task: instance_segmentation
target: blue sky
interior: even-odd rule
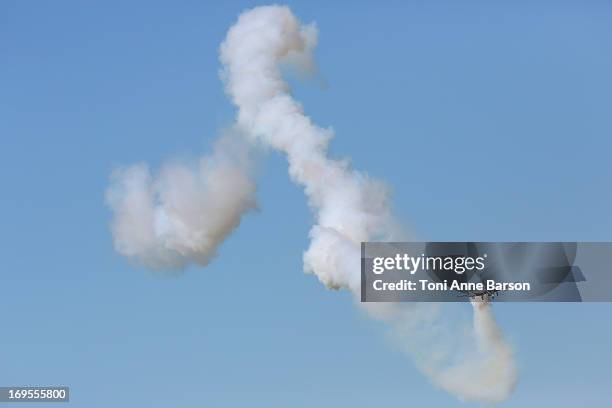
[[[0,215],[2,259],[0,290],[0,385],[70,385],[73,407],[170,407],[246,406],[285,407],[394,405],[444,407],[467,405],[434,388],[385,337],[383,328],[359,315],[348,294],[325,291],[314,277],[301,273],[301,259],[312,219],[300,189],[287,180],[285,159],[274,153],[261,162],[258,196],[261,212],[247,216],[238,231],[222,246],[219,257],[206,269],[189,268],[181,278],[162,278],[131,264],[113,251],[109,229],[110,213],[103,202],[109,174],[116,165],[145,161],[156,167],[167,158],[196,157],[208,151],[215,136],[232,122],[233,109],[218,78],[217,47],[239,12],[258,3],[229,1],[216,5],[199,2],[4,2],[0,6]],[[316,21],[321,32],[317,60],[327,87],[316,81],[293,84],[295,94],[318,124],[335,128],[332,153],[351,157],[356,167],[393,185],[395,210],[407,227],[428,240],[612,240],[612,170],[608,156],[612,150],[611,4],[604,2],[353,2],[350,6],[314,1],[289,3],[302,22]],[[610,304],[495,304],[498,320],[517,349],[521,377],[517,391],[504,407],[602,405],[612,399]]]

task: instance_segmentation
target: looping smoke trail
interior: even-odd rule
[[[279,63],[289,56],[302,55],[301,60],[312,61],[312,52],[316,42],[316,30],[314,26],[302,26],[288,8],[275,6],[256,8],[241,15],[221,46],[221,60],[225,67],[224,75],[227,91],[238,108],[237,124],[251,137],[286,154],[292,179],[304,187],[317,222],[310,232],[311,245],[304,255],[304,269],[313,273],[329,288],[346,288],[358,295],[360,282],[359,259],[359,242],[377,239],[393,239],[394,231],[387,190],[385,186],[352,169],[344,162],[327,157],[327,145],[332,135],[330,131],[318,127],[304,114],[301,106],[291,96],[279,70]],[[424,354],[415,349],[411,354],[418,354],[422,369],[429,374],[436,384],[462,398],[494,403],[504,400],[514,388],[516,373],[511,350],[504,341],[491,313],[489,305],[475,305],[475,334],[477,345],[475,353],[461,353],[462,358],[449,364],[441,364],[430,356],[438,356],[441,349]],[[399,306],[367,305],[369,313],[387,320],[394,315],[403,315],[403,325],[415,320],[415,314]],[[413,337],[429,337],[431,325],[424,325],[423,330],[411,333]]]
[[[306,69],[314,67],[313,51],[318,39],[315,25],[301,25],[287,6],[258,7],[243,13],[229,31],[220,49],[226,91],[238,109],[236,125],[252,143],[260,143],[284,153],[288,160],[290,178],[304,188],[316,220],[310,232],[310,245],[303,257],[305,271],[314,274],[329,288],[349,290],[358,296],[360,288],[360,241],[397,239],[396,225],[391,214],[388,189],[385,185],[352,169],[348,162],[329,158],[326,150],[333,133],[317,126],[304,114],[301,105],[293,99],[279,69],[281,63],[301,64]],[[238,224],[243,213],[254,206],[254,185],[240,159],[217,149],[211,158],[201,160],[205,164],[191,170],[181,167],[164,169],[156,181],[152,180],[145,166],[135,166],[119,172],[108,194],[108,200],[115,213],[113,229],[116,250],[152,267],[181,267],[192,261],[206,265],[222,241]],[[506,344],[495,322],[489,305],[475,305],[473,341],[467,351],[453,352],[453,345],[443,342],[460,343],[461,333],[452,332],[435,305],[363,304],[363,308],[372,316],[389,324],[397,335],[403,337],[408,351],[415,359],[417,366],[430,377],[435,384],[463,399],[494,403],[502,401],[510,395],[516,382],[516,372],[510,347]]]

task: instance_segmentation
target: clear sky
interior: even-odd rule
[[[179,278],[160,277],[131,264],[114,252],[108,226],[111,215],[103,199],[114,166],[145,161],[156,167],[167,158],[194,157],[207,152],[218,132],[232,123],[233,111],[219,80],[218,45],[239,13],[256,2],[158,2],[4,1],[0,3],[0,333],[0,385],[71,385],[71,407],[244,407],[410,406],[449,407],[467,405],[433,387],[387,339],[382,328],[359,314],[348,294],[326,291],[314,276],[302,274],[301,256],[312,220],[301,190],[289,182],[283,157],[273,153],[260,164],[259,212],[248,215],[237,232],[221,247],[220,254],[207,269],[191,267]],[[612,139],[612,5],[605,1],[429,2],[346,2],[308,1],[289,3],[302,22],[316,21],[321,32],[317,58],[324,80],[294,84],[295,95],[318,124],[335,128],[332,153],[351,157],[356,167],[393,185],[396,214],[420,237],[431,240],[612,240]],[[500,323],[516,348],[521,374],[517,391],[504,407],[603,406],[612,399],[610,304],[494,304]]]

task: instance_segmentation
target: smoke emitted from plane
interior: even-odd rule
[[[303,187],[316,221],[310,232],[310,245],[303,255],[304,270],[317,276],[328,288],[350,290],[358,300],[360,289],[360,242],[376,240],[397,240],[401,238],[390,208],[389,190],[384,184],[352,169],[348,161],[329,158],[327,149],[333,131],[318,127],[304,114],[302,106],[293,99],[279,67],[283,64],[298,64],[306,71],[314,67],[313,50],[317,43],[317,31],[315,25],[302,25],[286,6],[265,6],[246,11],[231,28],[220,48],[220,56],[223,67],[222,76],[229,96],[238,109],[235,127],[253,145],[262,144],[283,153],[288,158],[290,179]],[[222,142],[212,155],[193,168],[182,165],[165,166],[157,178],[152,179],[146,166],[140,165],[117,171],[108,194],[108,201],[114,212],[113,230],[115,246],[119,252],[149,266],[157,268],[182,267],[191,262],[206,265],[214,255],[218,246],[239,223],[242,215],[255,206],[255,185],[250,176],[248,154],[234,154],[235,149],[249,151],[240,141],[229,148]],[[469,337],[472,341],[466,352],[448,354],[449,345],[440,343],[441,338],[456,342],[467,337],[458,331],[429,342],[440,327],[450,327],[436,305],[376,304],[359,304],[372,316],[389,324],[396,333],[407,336],[407,349],[421,369],[439,386],[463,399],[494,403],[502,401],[510,394],[516,381],[516,372],[510,347],[504,342],[488,305],[475,307],[475,325]]]
[[[508,398],[515,386],[517,377],[512,350],[505,341],[493,315],[489,301],[483,301],[471,300],[474,311],[473,333],[471,337],[477,346],[459,354],[459,359],[453,364],[431,373],[434,382],[450,392],[467,400],[475,400],[487,403],[498,403]]]

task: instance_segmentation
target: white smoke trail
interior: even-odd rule
[[[303,55],[302,60],[312,62],[312,51],[316,43],[316,30],[314,26],[302,26],[287,7],[272,6],[253,9],[241,15],[221,46],[221,60],[225,66],[226,90],[238,108],[237,123],[249,136],[286,154],[292,179],[304,187],[317,222],[310,232],[311,245],[304,255],[304,269],[313,273],[327,286],[333,288],[346,288],[358,295],[360,286],[359,253],[360,242],[378,239],[392,239],[395,231],[385,186],[351,169],[346,162],[330,159],[327,155],[327,145],[332,135],[330,131],[318,127],[304,114],[301,106],[291,96],[279,70],[279,63],[288,56]],[[489,307],[480,305],[475,308],[475,332],[478,343],[477,354],[463,354],[464,358],[450,365],[434,368],[433,359],[422,356],[423,368],[439,386],[465,399],[487,402],[501,402],[510,394],[516,381],[516,373],[510,349],[504,342],[496,325]],[[390,306],[368,305],[369,312],[387,319],[398,311],[389,311]]]
[[[418,368],[428,376],[434,384],[463,400],[492,404],[502,403],[513,393],[517,380],[517,370],[514,362],[513,351],[504,339],[491,310],[491,304],[487,302],[472,302],[474,319],[471,329],[464,326],[456,304],[404,304],[394,310],[390,319],[388,313],[381,316],[391,327],[391,336],[406,352],[412,356]]]
[[[238,225],[243,213],[256,207],[255,193],[256,185],[251,176],[253,167],[249,147],[235,134],[229,133],[218,140],[211,155],[202,158],[195,164],[174,163],[166,164],[157,177],[153,179],[146,164],[140,164],[116,170],[112,176],[112,183],[106,194],[107,201],[114,213],[112,227],[115,249],[120,253],[152,269],[179,269],[193,262],[205,266],[216,253],[218,247],[223,241]]]
[[[445,389],[467,400],[475,400],[487,403],[499,403],[507,399],[514,388],[517,378],[516,368],[514,363],[512,350],[505,341],[501,332],[495,321],[490,302],[471,300],[474,311],[474,336],[477,347],[461,355],[461,359],[451,366],[436,372],[431,373],[435,382]]]
[[[238,108],[237,124],[251,137],[286,154],[292,179],[304,187],[317,221],[310,233],[311,245],[304,257],[305,270],[315,273],[326,286],[334,288],[346,288],[357,291],[360,276],[346,260],[359,260],[359,243],[375,238],[390,239],[393,225],[388,203],[388,191],[382,184],[350,169],[346,161],[333,160],[327,157],[327,146],[333,132],[318,127],[304,114],[301,106],[291,96],[279,70],[279,63],[288,57],[301,56],[300,60],[312,61],[312,52],[317,40],[315,26],[301,26],[287,7],[270,6],[256,8],[241,15],[236,23],[229,31],[221,49],[227,91]]]
[[[314,66],[312,52],[317,42],[317,31],[315,25],[301,25],[287,7],[267,6],[253,9],[242,14],[219,49],[227,92],[238,109],[236,125],[253,143],[261,143],[284,153],[288,159],[290,177],[303,187],[317,222],[310,231],[311,243],[303,258],[305,271],[314,274],[329,288],[349,290],[358,296],[360,288],[360,245],[362,241],[397,239],[395,223],[391,214],[388,189],[382,184],[352,169],[347,161],[330,159],[326,150],[333,132],[318,127],[304,114],[301,105],[293,99],[279,69],[281,63],[298,63],[310,68]],[[181,267],[190,262],[206,265],[220,243],[238,224],[243,213],[254,206],[254,186],[240,160],[225,160],[226,154],[217,152],[194,172],[181,167],[163,171],[158,180],[152,182],[145,166],[137,166],[119,172],[107,198],[115,212],[113,227],[116,248],[122,253],[153,267]],[[449,329],[433,305],[363,304],[369,314],[390,324],[396,332],[405,335],[408,350],[415,358],[417,365],[439,386],[463,399],[494,403],[509,397],[516,381],[516,373],[511,350],[503,340],[488,305],[475,307],[474,334],[471,350],[460,353],[449,353],[445,339],[458,340],[465,337],[458,332],[437,337],[438,331]]]

